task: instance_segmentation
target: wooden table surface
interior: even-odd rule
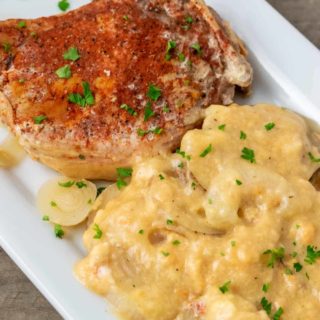
[[[63,318],[55,311],[42,295],[17,267],[0,247],[0,320],[59,320]],[[311,41],[320,49],[320,0],[268,0],[273,6],[305,35]]]

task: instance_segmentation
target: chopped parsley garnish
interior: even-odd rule
[[[165,105],[164,105],[163,109],[162,107],[163,112],[167,113],[171,111],[170,110],[167,104]]]
[[[175,153],[179,154],[179,155],[188,160],[191,160],[191,156],[186,154],[186,152],[179,149],[179,148],[177,149],[176,149]]]
[[[160,180],[164,180],[166,178],[161,174],[159,174],[159,178]]]
[[[295,264],[293,265],[296,272],[300,272],[303,268],[303,267],[299,262],[295,262],[297,263],[293,263]]]
[[[146,105],[144,112],[144,121],[148,121],[151,117],[155,115],[155,113],[152,109],[152,105],[149,101]]]
[[[191,45],[191,48],[195,50],[196,53],[200,55],[202,52],[202,51],[201,47],[199,43],[195,43]]]
[[[271,122],[272,123],[269,123],[264,126],[267,131],[268,131],[272,130],[275,126],[275,123]]]
[[[234,247],[236,246],[236,241],[232,240],[234,241],[231,241],[231,246]]]
[[[117,168],[117,174],[118,178],[116,184],[117,182],[117,186],[119,190],[120,189],[123,187],[127,186],[127,182],[124,179],[124,178],[131,177],[133,172],[132,168]]]
[[[103,233],[98,224],[94,224],[93,229],[93,230],[95,233],[96,234],[92,237],[95,239],[100,239],[102,237]]]
[[[107,188],[105,187],[99,187],[97,190],[97,197]]]
[[[283,257],[284,259],[285,249],[282,247],[273,249],[266,250],[263,254],[265,255],[269,255],[269,259],[267,265],[269,267],[274,268],[274,265],[276,261],[282,261]]]
[[[177,43],[176,45],[176,41],[174,41],[170,40],[169,42],[168,40],[166,52],[165,58],[168,62],[171,58],[171,54],[170,53],[174,48],[175,50]]]
[[[184,62],[186,58],[184,54],[183,53],[179,53],[178,55],[178,59],[180,62]]]
[[[6,52],[4,53],[9,53],[11,49],[11,47],[12,47],[10,43],[6,42],[2,44],[3,48],[3,50]]]
[[[196,188],[196,183],[193,181],[191,185],[192,189],[195,190]]]
[[[242,183],[240,180],[237,179],[235,180],[237,185],[239,186],[243,184]]]
[[[221,124],[223,125],[218,126],[218,129],[222,131],[224,131],[224,130],[226,126],[226,124]]]
[[[56,72],[55,72],[58,77],[62,79],[69,79],[71,76],[72,75],[71,70],[69,65],[66,65],[56,70]]]
[[[167,257],[171,254],[169,252],[161,251],[162,255],[166,257]]]
[[[57,207],[57,203],[55,201],[51,201],[50,203],[51,207]]]
[[[290,255],[294,258],[297,257],[298,253],[295,251]]]
[[[229,281],[225,283],[220,287],[219,286],[219,290],[224,294],[229,291],[230,287],[231,281]]]
[[[62,0],[58,2],[58,6],[60,10],[65,12],[66,11],[69,9],[70,5],[69,1],[67,0]]]
[[[22,78],[17,81],[21,84],[25,83],[25,79]]]
[[[280,307],[273,316],[272,320],[280,320],[280,318],[283,313],[283,308]]]
[[[179,240],[175,240],[171,243],[175,246],[181,245],[180,244],[181,242]]]
[[[120,107],[120,109],[122,109],[126,111],[131,115],[133,116],[137,116],[137,112],[132,108],[126,104],[122,104]]]
[[[141,231],[140,229],[138,233],[141,235],[142,235],[144,234],[144,230],[142,228]]]
[[[75,183],[75,181],[70,181],[72,180],[65,182],[58,182],[58,185],[65,188],[68,188],[72,187]]]
[[[240,140],[245,140],[247,137],[246,133],[242,131],[240,131]]]
[[[78,188],[81,189],[88,186],[87,185],[86,183],[82,181],[79,181],[75,183]]]
[[[129,21],[129,19],[128,15],[124,15],[123,18],[125,21]]]
[[[213,151],[212,144],[208,144],[210,145],[204,149],[200,154],[199,156],[203,158],[207,156],[209,153]]]
[[[178,166],[181,170],[182,169],[184,168],[184,163],[182,162],[180,162]]]
[[[320,162],[320,158],[316,158],[310,151],[308,154],[309,158],[311,161],[316,163]]]
[[[263,283],[262,291],[266,293],[269,289],[270,287],[270,283],[265,283],[264,285]]]
[[[91,198],[87,201],[87,204],[91,205],[93,202]]]
[[[26,26],[26,22],[24,21],[19,21],[17,26],[19,27],[17,28],[25,28]]]
[[[287,267],[286,267],[284,271],[285,274],[288,275],[293,275],[293,273],[291,269]]]
[[[36,38],[37,38],[37,33],[33,31],[30,33],[30,35],[31,37]]]
[[[319,260],[320,256],[320,251],[316,251],[317,248],[313,246],[309,245],[307,247],[307,251],[306,258],[303,260],[307,263],[311,265],[315,263],[318,258]]]
[[[63,230],[61,225],[57,224],[55,224],[54,228],[54,232],[56,237],[62,239],[64,235],[64,230]]]
[[[147,98],[148,96],[151,100],[156,101],[161,97],[161,89],[157,87],[152,84],[150,84],[147,92]]]
[[[194,23],[193,22],[193,18],[190,16],[189,16],[185,18],[185,21],[190,24]]]
[[[66,60],[77,61],[80,57],[79,53],[77,48],[73,47],[69,48],[63,55],[63,58]]]
[[[77,104],[84,108],[85,107],[88,105],[92,105],[96,102],[95,101],[92,91],[90,90],[90,86],[88,82],[82,82],[83,92],[84,92],[84,96],[78,93],[75,93],[69,94],[68,100],[73,103]]]
[[[44,215],[42,218],[43,221],[49,221],[50,219],[48,215]]]
[[[47,119],[47,116],[43,115],[38,115],[40,116],[37,116],[33,118],[35,124],[41,124],[43,121]]]
[[[167,222],[166,220],[167,225],[173,225],[174,221],[173,223],[173,220],[167,219]]]
[[[242,149],[242,151],[241,158],[246,160],[252,163],[256,163],[254,150],[250,149],[245,147],[245,148]]]
[[[80,154],[79,157],[80,160],[85,160],[86,158],[84,155]]]
[[[163,128],[155,127],[157,128],[146,130],[144,130],[140,128],[137,130],[137,134],[140,136],[144,136],[150,133],[153,133],[159,135],[163,132]]]
[[[271,315],[272,305],[272,303],[268,301],[265,297],[263,297],[260,302],[262,307],[269,316]]]
[[[213,200],[210,198],[209,197],[208,202],[209,204],[213,204]]]

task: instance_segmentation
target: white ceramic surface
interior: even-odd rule
[[[61,314],[66,319],[85,320],[90,319],[101,320],[111,320],[115,319],[108,310],[104,300],[86,290],[73,277],[72,270],[73,264],[85,254],[81,239],[82,229],[80,228],[63,240],[55,239],[51,225],[43,222],[34,205],[35,195],[40,185],[50,177],[56,174],[43,166],[27,158],[19,167],[8,171],[0,170],[0,244]],[[288,107],[320,122],[320,52],[263,0],[207,0],[208,4],[212,5],[225,19],[230,21],[233,27],[244,40],[250,51],[250,58],[256,74],[251,98],[236,100],[242,103],[270,102]],[[11,18],[29,18],[54,14],[59,12],[56,5],[57,0],[0,0],[0,20]],[[88,2],[84,0],[71,0],[72,8]],[[3,134],[0,129],[0,140]]]

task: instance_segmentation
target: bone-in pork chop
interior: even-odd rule
[[[83,178],[114,178],[115,168],[131,165],[138,157],[153,155],[176,148],[185,131],[198,125],[203,116],[203,108],[211,104],[230,104],[234,95],[235,87],[248,88],[252,80],[252,70],[245,58],[246,54],[241,42],[224,22],[200,0],[97,0],[67,14],[32,20],[9,20],[0,23],[0,117],[19,138],[20,142],[32,157],[68,176]]]

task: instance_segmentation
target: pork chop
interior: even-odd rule
[[[18,138],[21,144],[32,157],[69,177],[115,179],[115,167],[129,166],[140,157],[152,155],[175,148],[186,131],[198,125],[203,117],[203,109],[210,104],[230,104],[236,87],[249,88],[252,80],[252,70],[246,59],[246,52],[240,40],[212,9],[208,8],[202,0],[96,0],[87,5],[66,14],[31,20],[9,20],[0,22],[0,117]]]

